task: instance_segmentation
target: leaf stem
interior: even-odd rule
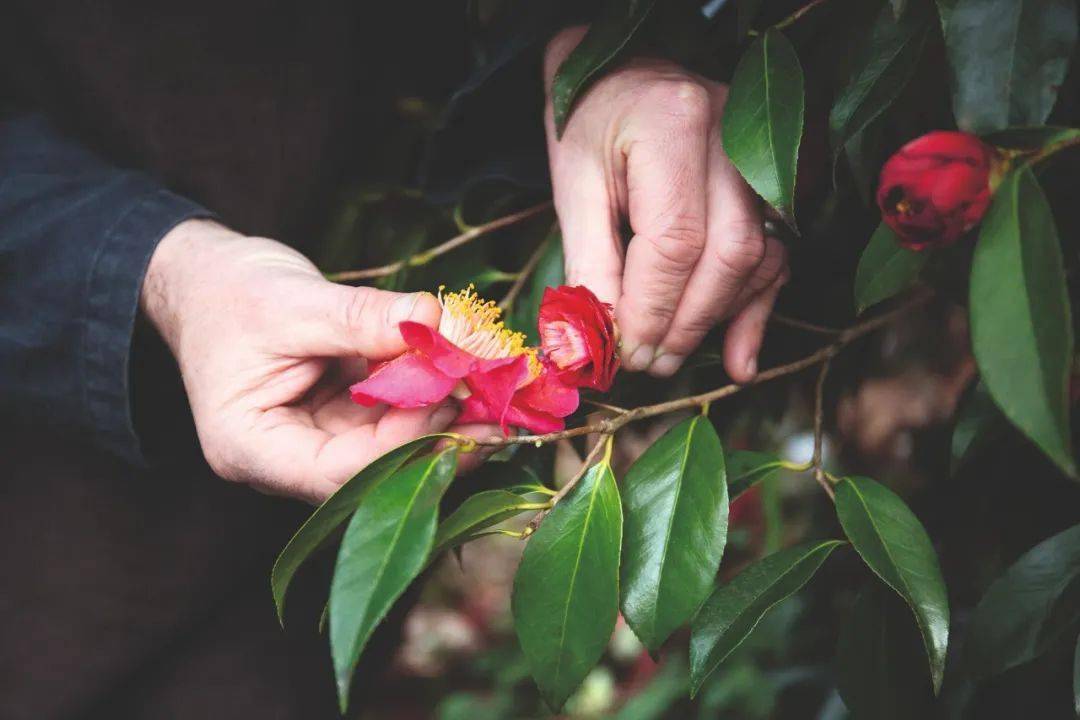
[[[835,493],[823,467],[823,439],[824,411],[823,394],[824,386],[831,364],[831,356],[822,361],[815,387],[814,406],[814,445],[811,463],[814,478],[825,491],[831,500],[835,501]]]
[[[551,200],[479,225],[471,227],[458,235],[436,246],[407,258],[378,267],[332,273],[326,275],[327,279],[334,282],[345,282],[379,278],[395,274],[406,268],[424,265],[437,258],[478,238],[503,228],[525,220],[548,210],[552,205]]]

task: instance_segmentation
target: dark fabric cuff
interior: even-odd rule
[[[88,426],[95,428],[98,445],[134,464],[145,464],[132,418],[130,358],[142,284],[150,258],[161,239],[178,224],[189,219],[214,217],[211,213],[197,204],[163,189],[155,189],[138,196],[104,235],[93,259],[86,286],[86,305],[81,344],[82,385]]]

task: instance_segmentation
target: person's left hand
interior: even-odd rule
[[[579,98],[561,139],[556,139],[550,97],[554,73],[584,35],[584,28],[571,28],[557,35],[548,46],[544,67],[548,94],[546,121],[554,199],[563,234],[568,284],[585,285],[616,308],[625,367],[662,376],[672,375],[713,325],[730,318],[723,355],[728,374],[739,383],[753,379],[767,319],[787,273],[785,248],[777,239],[764,236],[759,201],[722,151],[719,126],[728,88],[662,59],[637,59],[604,76]],[[624,253],[619,228],[627,219],[634,235]]]

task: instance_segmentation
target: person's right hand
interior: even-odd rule
[[[141,308],[168,344],[179,364],[204,455],[213,470],[221,477],[250,484],[261,491],[320,502],[365,465],[396,446],[427,433],[446,430],[459,413],[453,402],[420,409],[365,408],[351,402],[347,387],[365,376],[367,362],[393,358],[406,350],[397,325],[406,319],[436,327],[440,316],[439,302],[429,293],[402,294],[329,283],[304,256],[276,241],[242,236],[210,221],[186,221],[167,234],[152,256],[141,294]],[[491,427],[454,428],[457,432],[492,435]],[[476,454],[462,455],[462,466],[476,463]]]
[[[759,200],[724,153],[719,132],[728,89],[664,59],[644,58],[632,59],[598,79],[579,99],[561,138],[555,137],[551,93],[555,71],[582,39],[585,28],[564,29],[548,46],[544,67],[548,94],[546,121],[554,200],[563,234],[568,283],[584,285],[614,307],[621,332],[624,367],[663,377],[673,375],[714,325],[729,319],[724,344],[724,365],[732,380],[749,383],[757,374],[757,358],[769,315],[788,273],[785,248],[777,239],[764,235]],[[634,235],[624,251],[619,229],[627,222]]]

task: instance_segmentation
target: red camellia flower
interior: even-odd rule
[[[578,391],[560,381],[535,350],[524,346],[524,336],[506,329],[500,319],[501,312],[492,301],[482,301],[471,288],[458,293],[439,293],[443,310],[438,330],[413,322],[403,322],[399,326],[403,339],[411,349],[399,357],[373,367],[368,377],[350,388],[352,400],[366,406],[382,403],[401,408],[423,407],[440,402],[452,395],[463,402],[460,422],[495,422],[506,432],[509,426],[521,427],[534,432],[551,432],[564,428],[563,418],[578,408]]]
[[[562,381],[578,387],[589,387],[603,392],[610,388],[619,365],[617,350],[617,334],[610,305],[602,302],[588,289],[582,286],[561,286],[557,288],[546,288],[540,305],[538,326],[542,350],[546,359],[551,362]]]
[[[911,249],[920,250],[932,245],[945,245],[955,241],[979,222],[988,208],[992,194],[1004,171],[1004,164],[997,150],[973,135],[959,132],[935,131],[909,142],[887,161],[882,169],[877,198],[884,220],[899,236],[903,245]]]

